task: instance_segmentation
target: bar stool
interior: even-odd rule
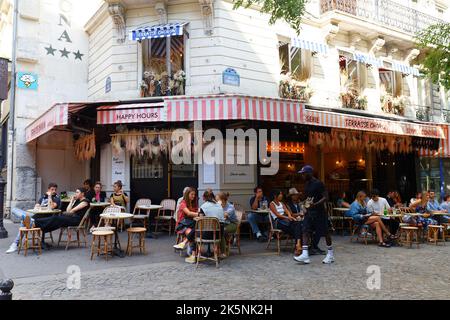
[[[411,248],[413,243],[417,245],[417,248],[419,248],[419,242],[420,244],[419,237],[419,229],[418,227],[410,226],[401,226],[400,229],[400,240],[401,244],[409,245],[410,249]]]
[[[146,254],[145,247],[145,234],[147,229],[142,227],[133,227],[127,229],[128,237],[128,242],[126,251],[129,256],[133,255],[132,254],[132,250],[135,248],[139,248],[141,254]],[[139,237],[138,241],[138,245],[133,245],[133,240],[136,235]]]
[[[91,247],[91,260],[93,260],[93,257],[96,252],[98,257],[101,253],[105,255],[106,262],[108,260],[108,256],[109,252],[112,256],[113,251],[112,247],[113,243],[112,239],[114,234],[114,232],[110,230],[98,230],[92,232],[93,237]],[[98,242],[97,246],[95,245],[96,239]],[[103,244],[102,242],[103,239]]]
[[[443,230],[443,236],[446,242],[449,237],[450,239],[450,223],[443,223],[442,226],[444,227]]]
[[[439,241],[441,241],[445,243],[444,226],[440,225],[430,225],[428,226],[427,239],[429,243],[431,242],[437,245]],[[439,240],[439,234],[441,231],[441,237]]]

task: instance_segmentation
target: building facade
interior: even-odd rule
[[[68,19],[65,11],[50,11],[52,1],[35,1],[19,9],[16,69],[37,75],[39,81],[37,90],[24,89],[16,95],[15,138],[11,168],[11,205],[29,205],[47,182],[58,181],[64,191],[73,189],[85,178],[100,179],[110,191],[112,182],[121,178],[134,201],[140,197],[150,197],[158,201],[166,197],[177,198],[185,185],[231,191],[235,201],[245,204],[255,185],[262,183],[266,190],[298,184],[294,174],[303,163],[312,163],[332,191],[377,187],[383,189],[400,188],[404,197],[425,186],[420,164],[449,156],[447,115],[449,107],[448,93],[421,77],[415,61],[421,53],[414,45],[414,33],[432,23],[449,20],[446,1],[395,1],[375,0],[309,1],[299,36],[284,21],[269,26],[269,18],[254,8],[233,10],[233,1],[217,0],[121,0],[108,0],[81,26],[79,18]],[[267,151],[280,153],[280,169],[276,177],[264,177],[261,172],[265,165],[180,165],[169,162],[166,149],[170,150],[169,133],[180,127],[195,131],[197,121],[202,121],[202,129],[215,128],[222,132],[230,128],[280,129],[281,146],[267,146]],[[60,1],[73,10],[89,14],[78,2]],[[95,150],[82,149],[83,143],[95,145]],[[448,181],[441,169],[439,184]],[[31,32],[32,28],[41,28],[38,34]]]

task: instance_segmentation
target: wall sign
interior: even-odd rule
[[[240,86],[240,77],[236,70],[232,68],[228,68],[223,72],[222,77],[223,75],[223,84],[227,85],[236,86]]]
[[[111,177],[112,181],[111,184],[119,180],[124,184],[122,185],[126,185],[125,180],[125,153],[126,152],[122,151],[117,155],[112,155],[112,173]]]
[[[4,58],[0,58],[0,101],[5,100],[7,99],[8,95],[8,60]]]
[[[24,89],[37,90],[38,86],[38,75],[33,73],[25,72],[18,72],[17,77],[17,84],[18,88]]]
[[[105,87],[105,93],[109,93],[111,90],[111,78],[109,75],[106,80]]]
[[[248,163],[245,158],[246,156],[244,152],[244,154],[234,153],[234,164],[227,164],[223,165],[224,169],[224,183],[255,183],[255,169],[254,171],[255,166]],[[254,148],[249,147],[249,154],[252,154],[252,152],[257,152],[252,149]],[[243,162],[247,164],[239,164],[239,162]],[[231,154],[228,156],[232,156]]]

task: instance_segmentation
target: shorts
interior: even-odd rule
[[[328,215],[325,211],[309,211],[305,216],[303,223],[303,233],[314,233],[318,236],[327,236],[329,228]]]

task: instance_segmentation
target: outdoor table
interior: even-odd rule
[[[111,203],[107,202],[91,202],[90,205],[90,207],[106,207],[111,205]]]
[[[450,215],[450,213],[446,212],[442,212],[436,211],[438,212],[433,211],[432,210],[431,215]]]
[[[136,206],[136,209],[142,210],[146,210],[148,214],[149,222],[149,227],[147,231],[147,237],[150,238],[157,238],[157,234],[159,234],[159,232],[157,233],[153,232],[152,234],[151,230],[150,232],[151,226],[150,216],[151,210],[158,210],[162,208],[164,206],[151,204],[152,205],[142,205]]]
[[[114,237],[115,235],[114,243],[114,247],[113,254],[121,257],[121,258],[125,257],[125,253],[121,248],[120,242],[119,240],[118,229],[117,225],[120,220],[124,220],[132,217],[134,215],[130,213],[101,213],[100,217],[107,220],[111,220],[115,221],[116,226],[114,229]]]
[[[26,210],[26,212],[31,213],[34,215],[49,215],[60,214],[62,211],[58,209],[34,209],[36,208],[32,209]]]
[[[266,214],[270,213],[270,209],[261,209],[259,208],[255,210],[251,209],[253,210],[248,210],[245,212],[250,213]]]

